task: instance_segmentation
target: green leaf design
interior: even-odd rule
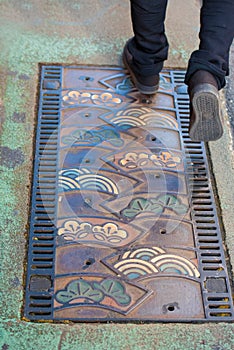
[[[116,301],[119,304],[124,306],[130,304],[131,300],[131,297],[127,294],[125,293],[125,289],[121,282],[118,281],[113,279],[105,279],[99,284],[94,282],[94,287],[97,289],[101,290],[105,295],[110,297]]]
[[[122,146],[124,142],[123,141],[122,139],[118,138],[114,139],[109,140],[109,142],[114,146],[118,147]]]
[[[130,218],[134,217],[139,214],[143,212],[152,212],[156,214],[162,213],[164,208],[163,207],[161,203],[160,203],[158,199],[153,199],[149,201],[149,200],[142,198],[136,198],[138,199],[134,199],[130,204],[130,208],[127,208],[123,210],[123,215]]]
[[[100,131],[100,132],[105,139],[119,138],[117,137],[119,137],[118,133],[111,129],[104,129]]]
[[[179,203],[179,201],[176,196],[170,195],[163,195],[159,197],[157,201],[159,202],[157,203],[161,203],[164,207],[169,207],[173,206],[178,203]]]
[[[95,302],[99,302],[103,300],[104,296],[101,290],[98,290],[94,289],[90,283],[81,279],[79,279],[68,284],[66,289],[57,292],[55,297],[58,302],[62,304],[68,303],[73,300],[81,298],[83,298],[91,300]]]
[[[122,213],[125,217],[132,218],[138,215],[143,212],[152,212],[156,214],[160,214],[167,208],[172,210],[177,214],[184,214],[186,213],[188,209],[187,209],[186,205],[182,204],[180,199],[173,195],[162,195],[158,197],[157,198],[148,200],[143,198],[137,198],[132,201],[131,202],[128,208],[124,209]]]
[[[157,200],[152,200],[150,204],[150,211],[154,212],[156,214],[160,214],[162,213],[164,208],[163,207]]]
[[[174,211],[175,213],[180,214],[184,214],[187,212],[187,208],[183,203],[182,205],[180,198],[179,200],[176,196],[170,195],[159,196],[158,202],[163,204],[164,208],[168,208]]]
[[[147,199],[141,198],[136,198],[138,199],[134,199],[131,204],[131,208],[139,211],[139,212],[149,209],[150,205],[149,201]]]
[[[101,134],[100,136],[98,132],[94,131],[90,132],[92,131],[86,131],[84,135],[84,140],[90,142],[96,143],[100,143],[102,141],[102,137]]]
[[[93,142],[98,143],[96,142],[101,142],[101,138],[96,131],[91,131],[83,129],[79,129],[72,132],[71,137],[73,137],[73,142]]]
[[[143,198],[138,198],[131,201],[130,206],[130,207],[123,210],[123,215],[130,218],[134,217],[144,211],[148,209],[149,209],[150,205],[148,201],[149,200],[147,200]]]
[[[74,143],[75,143],[76,139],[72,136],[66,136],[62,137],[62,143],[70,145]]]
[[[122,212],[125,217],[132,218],[139,214],[140,213],[136,210],[125,208],[127,209],[122,210],[124,211]]]
[[[121,146],[123,145],[123,141],[120,137],[119,133],[111,129],[106,129],[102,131],[101,134],[104,139],[105,140],[109,141],[112,145],[117,146]]]
[[[185,214],[188,210],[188,209],[185,205],[181,204],[180,204],[173,206],[172,210],[173,209],[177,214]]]
[[[72,136],[76,139],[81,140],[85,139],[85,135],[87,134],[86,130],[80,129],[78,129],[72,132]]]

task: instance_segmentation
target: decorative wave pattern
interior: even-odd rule
[[[136,107],[119,111],[115,116],[111,117],[110,122],[120,127],[132,127],[149,126],[161,128],[168,128],[178,130],[178,124],[176,120],[171,116],[154,110],[149,108],[143,107],[134,108]]]
[[[109,178],[105,176],[96,174],[87,169],[84,168],[80,169],[76,169],[62,170],[59,172],[59,176],[58,183],[60,191],[84,190],[90,190],[103,192],[114,195],[118,195],[119,191],[115,183]]]
[[[130,279],[138,279],[142,277],[146,277],[152,274],[162,273],[166,274],[181,275],[190,277],[195,278],[199,278],[200,274],[196,266],[192,262],[185,258],[174,254],[169,254],[164,250],[160,248],[156,247],[150,248],[147,247],[143,248],[139,248],[133,251],[128,251],[123,254],[113,266],[113,268],[117,270],[123,274]]]

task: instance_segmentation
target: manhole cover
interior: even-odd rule
[[[211,184],[204,145],[199,142],[192,142],[188,137],[189,100],[183,80],[185,71],[164,70],[161,75],[159,92],[153,97],[142,96],[134,89],[126,72],[120,68],[42,66],[33,184],[27,280],[24,316],[30,320],[111,321],[233,321],[233,306],[221,236]]]

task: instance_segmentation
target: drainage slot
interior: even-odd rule
[[[29,315],[32,316],[51,316],[51,312],[40,311],[40,310],[37,312],[29,312]]]
[[[53,265],[51,264],[47,265],[49,264],[38,264],[36,265],[31,265],[31,269],[33,270],[40,269],[52,269],[53,267]]]
[[[43,300],[41,303],[37,301],[33,302],[31,302],[29,306],[33,308],[35,307],[35,308],[39,307],[37,308],[50,308],[52,305],[52,303],[45,303]]]
[[[54,239],[54,237],[52,236],[41,236],[43,233],[43,235],[48,233],[42,232],[39,234],[37,232],[33,238],[33,240],[40,241],[53,241]]]
[[[217,237],[217,233],[215,232],[216,233],[210,232],[204,232],[202,233],[198,232],[198,237],[203,237],[210,236],[208,237],[212,236]]]
[[[203,210],[208,211],[214,211],[214,209],[212,208],[206,208],[206,205],[209,206],[211,205],[211,202],[207,202],[207,204],[203,203],[205,202],[200,202],[200,206],[201,207],[195,207],[195,205],[193,209],[196,211],[205,211]],[[199,204],[199,203],[196,203],[196,205]],[[195,202],[192,203],[195,204]]]
[[[46,255],[53,255],[53,251],[51,250],[46,250],[48,251],[44,250],[33,250],[33,254],[37,255],[41,254]]]
[[[215,222],[215,220],[207,220],[209,219],[205,220],[206,219],[202,220],[195,220],[197,224],[198,222],[198,224],[201,223],[201,224],[204,223],[209,223],[214,224]]]
[[[54,224],[50,222],[44,222],[40,224],[39,223],[35,223],[34,226],[35,227],[44,227],[42,226],[54,227]]]
[[[225,312],[225,310],[221,311],[223,312],[219,312],[213,313],[214,312],[210,313],[211,318],[212,317],[218,317],[222,318],[227,317],[232,317],[232,314],[230,313]]]
[[[229,302],[229,298],[225,297],[207,297],[207,301],[212,301],[224,303],[222,302]]]
[[[200,255],[205,257],[205,256],[209,257],[208,256],[220,257],[222,255],[219,253],[203,253]]]
[[[216,266],[210,266],[208,267],[203,267],[203,271],[223,271],[224,270],[223,267],[219,266],[215,267]]]
[[[43,258],[34,258],[32,259],[34,263],[35,262],[41,262],[39,261],[44,262],[53,262],[53,258],[49,258],[45,257]]]
[[[42,210],[37,210],[36,209],[35,214],[40,214],[38,215],[43,214],[41,215],[46,214],[54,214],[54,210],[46,209]],[[38,218],[42,219],[40,220],[44,220],[44,219],[43,217],[39,217],[37,215],[36,220],[38,220]],[[48,220],[48,215],[47,218]]]
[[[218,229],[216,228],[218,227],[214,226],[209,227],[211,226],[197,226],[197,229],[200,230],[215,230],[215,231]]]
[[[218,259],[210,260],[204,260],[206,259],[202,260],[202,263],[207,264],[212,263],[210,264],[215,264],[213,263],[218,264],[222,264],[222,260],[216,260]]]
[[[32,246],[35,248],[52,248],[55,246],[53,244],[49,243],[42,243],[44,244],[40,243],[34,243]]]
[[[204,240],[199,240],[199,243],[203,244],[201,243],[207,243],[207,242],[215,244],[216,242],[218,245],[219,241],[219,240],[210,239],[210,237],[208,237],[207,240],[202,239]]]

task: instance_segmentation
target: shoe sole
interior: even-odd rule
[[[192,102],[193,114],[194,119],[190,126],[189,133],[191,140],[198,141],[213,141],[219,139],[223,133],[223,129],[220,116],[219,96],[216,90],[212,85],[208,84],[204,87],[204,83],[202,88],[198,86],[197,91],[193,92]]]
[[[125,67],[126,67],[130,74],[132,80],[136,88],[143,94],[147,95],[151,95],[155,94],[158,90],[159,88],[159,84],[156,85],[151,87],[152,86],[146,86],[138,82],[136,78],[135,79],[135,75],[132,70],[127,60],[126,55],[125,48],[123,55],[123,63]]]

